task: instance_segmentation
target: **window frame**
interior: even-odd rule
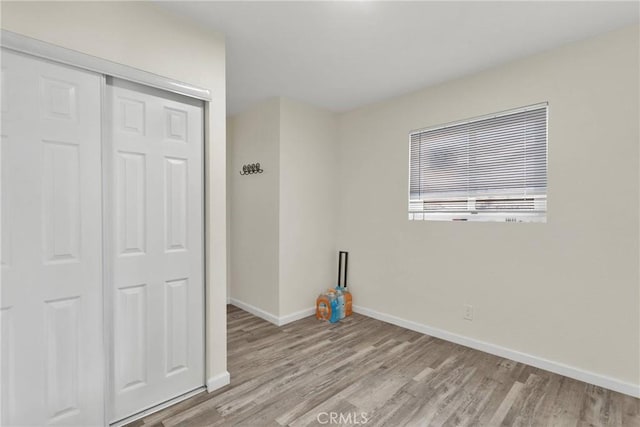
[[[549,102],[545,101],[523,107],[515,108],[493,113],[412,130],[408,133],[408,184],[407,189],[408,211],[408,220],[413,221],[442,221],[519,222],[546,223],[548,213],[549,161]],[[516,210],[482,211],[472,210],[453,212],[426,212],[424,208],[420,211],[416,210],[412,211],[412,205],[428,203],[423,199],[416,200],[411,198],[412,152],[412,139],[414,135],[501,117],[544,108],[545,110],[545,161],[546,185],[544,194],[534,194],[522,196],[535,207],[531,210]],[[506,194],[511,191],[502,189],[489,196],[443,196],[441,201],[452,201],[456,199],[462,202],[466,200],[468,205],[473,204],[478,200],[500,199],[501,193]],[[432,198],[433,202],[437,202],[438,198]]]

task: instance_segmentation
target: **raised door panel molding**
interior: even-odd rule
[[[0,97],[1,111],[3,114],[8,112],[8,103],[7,98],[8,100],[7,94],[8,86],[6,83],[7,74],[6,72],[6,68],[2,67],[0,70]]]
[[[164,108],[165,114],[165,137],[170,140],[182,142],[186,142],[188,140],[187,129],[187,124],[188,116],[186,111],[173,108],[166,107]]]
[[[77,89],[74,84],[47,77],[41,77],[41,86],[42,98],[41,102],[43,117],[50,119],[59,119],[77,121]]]
[[[116,195],[117,251],[120,256],[145,254],[146,248],[146,156],[140,153],[118,152],[116,162]]]
[[[9,181],[11,177],[7,163],[7,152],[9,141],[8,135],[0,135],[0,192],[1,216],[0,221],[1,231],[0,266],[4,269],[9,268],[11,264],[12,252],[12,234],[11,219],[12,212],[10,200],[9,188],[11,188]]]
[[[165,231],[166,245],[165,249],[168,251],[184,251],[187,247],[188,190],[187,185],[187,159],[171,158],[167,157],[165,160]]]
[[[13,316],[12,307],[8,306],[0,309],[0,343],[2,350],[2,357],[0,357],[0,403],[2,410],[0,416],[0,425],[10,425],[13,413],[15,409],[15,367],[14,363],[15,359],[14,332]]]
[[[65,418],[76,415],[80,412],[78,398],[79,366],[78,360],[79,342],[79,313],[80,297],[74,297],[66,299],[46,302],[46,346],[47,350],[46,361],[46,391],[49,422],[58,422]]]
[[[54,141],[43,141],[43,166],[42,170],[43,202],[42,216],[44,227],[44,263],[77,262],[80,254],[80,227],[79,152],[78,145]]]
[[[146,106],[144,102],[138,100],[120,97],[117,101],[119,107],[116,112],[116,129],[117,129],[123,132],[136,134],[144,136],[146,131],[146,118],[145,114]]]
[[[146,317],[147,305],[147,286],[143,284],[119,289],[116,300],[115,320],[116,324],[115,339],[115,354],[116,392],[121,393],[145,385],[147,381],[147,356],[146,352],[147,340],[147,321]]]
[[[174,375],[187,369],[188,365],[188,339],[189,335],[188,320],[188,283],[187,279],[179,279],[166,282],[165,287],[166,327],[166,335],[165,339],[166,347],[166,372],[167,376]]]

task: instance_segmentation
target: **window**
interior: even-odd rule
[[[533,222],[546,222],[547,176],[547,103],[416,131],[410,134],[410,169],[409,220],[439,220]]]

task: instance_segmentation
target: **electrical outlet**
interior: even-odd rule
[[[466,304],[468,305],[464,305],[464,319],[471,321],[473,320],[473,307],[474,306]]]

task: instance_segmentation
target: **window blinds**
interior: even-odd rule
[[[459,213],[475,214],[482,213],[503,213],[509,216],[518,213],[545,215],[546,209],[547,175],[547,104],[542,104],[485,117],[414,132],[410,134],[410,188],[409,211],[411,219],[422,219],[422,215],[416,218],[411,214],[418,213],[428,214]]]

